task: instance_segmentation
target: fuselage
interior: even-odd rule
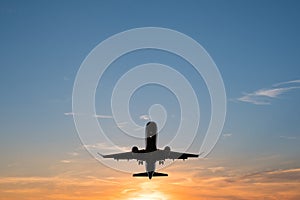
[[[146,124],[145,135],[145,140],[146,152],[152,152],[157,150],[156,141],[157,143],[157,126],[155,122],[151,122],[151,121]]]
[[[145,143],[146,148],[145,149],[146,153],[153,154],[157,151],[157,145],[156,147],[157,137],[157,126],[155,122],[154,122],[151,121],[146,124],[145,137]],[[150,159],[146,160],[146,172],[147,172],[150,180],[155,170],[155,165],[156,161],[154,158],[152,161],[151,157],[153,156],[149,156]]]

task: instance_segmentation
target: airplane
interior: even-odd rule
[[[138,165],[142,165],[145,160],[145,166],[146,172],[133,174],[133,177],[147,177],[150,179],[155,176],[168,176],[168,174],[157,172],[155,172],[155,165],[158,160],[160,165],[163,165],[166,159],[180,159],[184,160],[190,157],[196,157],[200,156],[196,154],[183,153],[172,151],[168,145],[163,149],[158,149],[156,145],[157,139],[157,127],[156,122],[150,121],[146,124],[145,135],[145,144],[146,148],[139,150],[137,146],[133,146],[131,152],[127,152],[107,155],[103,155],[98,152],[98,154],[104,158],[112,158],[118,161],[123,159],[126,160],[134,159],[138,161]]]

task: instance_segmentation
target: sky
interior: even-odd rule
[[[6,1],[0,0],[0,89],[1,93],[0,104],[0,199],[141,199],[299,199],[300,173],[300,128],[299,123],[300,103],[300,38],[300,5],[297,1],[159,1]],[[116,124],[110,107],[112,91],[120,77],[134,66],[154,62],[168,65],[182,74],[189,80],[199,102],[201,118],[199,129],[194,139],[187,128],[186,139],[195,141],[188,149],[190,153],[198,153],[211,116],[211,105],[208,90],[202,77],[197,75],[190,64],[174,54],[158,50],[147,49],[129,53],[116,60],[105,72],[96,89],[95,98],[96,116],[90,116],[97,119],[113,145],[106,141],[98,141],[94,144],[86,144],[81,141],[72,118],[83,113],[74,113],[72,109],[72,99],[73,85],[81,65],[88,55],[99,43],[116,34],[130,29],[142,27],[161,27],[178,31],[194,39],[208,52],[218,68],[225,86],[227,109],[225,123],[217,144],[205,158],[174,162],[170,165],[158,170],[169,174],[168,178],[136,179],[131,176],[131,172],[145,170],[134,161],[104,161],[89,154],[86,148],[106,153],[130,150],[134,144],[143,149],[144,143],[139,139],[126,139],[120,130],[128,125],[127,121]],[[135,123],[142,127],[149,119],[148,109],[154,104],[162,104],[166,112],[159,116],[166,117],[165,127],[161,128],[158,144],[158,148],[164,148],[174,136],[181,121],[194,121],[188,117],[181,120],[180,102],[169,89],[155,84],[150,84],[139,88],[131,97],[128,108]],[[175,150],[180,150],[182,142],[175,138],[171,148]],[[144,133],[144,128],[133,130],[142,137]],[[115,169],[106,166],[109,162]]]

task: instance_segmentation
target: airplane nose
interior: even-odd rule
[[[157,127],[156,123],[153,121],[149,121],[148,123],[147,121],[146,127],[150,127],[149,126],[153,127]]]
[[[153,122],[150,121],[145,125],[148,126]]]

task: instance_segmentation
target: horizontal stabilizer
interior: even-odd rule
[[[150,175],[146,172],[142,172],[144,173],[139,173],[133,174],[133,177],[147,177]],[[155,172],[151,175],[154,176],[168,176],[168,174],[156,172]]]
[[[156,172],[154,172],[153,176],[168,176],[168,174]]]
[[[144,172],[145,173],[139,173],[133,174],[133,177],[148,177],[148,173]]]

